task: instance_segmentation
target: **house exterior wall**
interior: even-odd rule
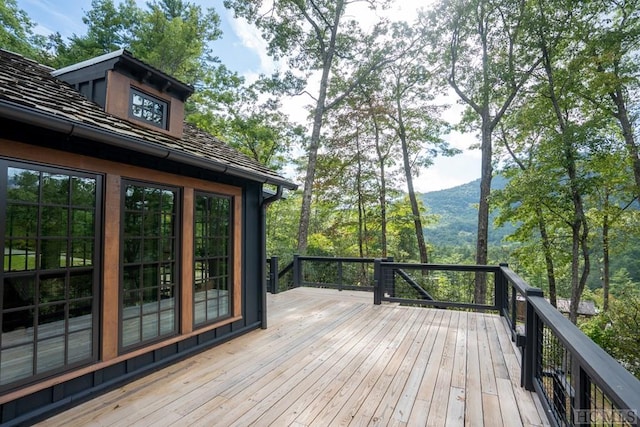
[[[17,161],[98,174],[103,177],[103,218],[100,253],[99,314],[99,351],[93,362],[0,392],[0,423],[28,421],[71,404],[77,396],[100,392],[129,379],[190,354],[261,326],[263,295],[262,287],[264,264],[260,238],[262,215],[261,184],[228,179],[221,175],[219,181],[186,176],[54,149],[0,138],[0,159]],[[177,333],[134,349],[123,350],[121,343],[121,326],[122,234],[121,216],[123,188],[123,180],[135,180],[173,186],[180,189],[180,247],[178,251],[179,267]],[[204,191],[232,198],[233,223],[232,228],[232,302],[229,316],[203,327],[194,327],[194,202],[194,193]]]
[[[161,92],[150,86],[130,78],[123,74],[109,70],[107,73],[107,91],[105,107],[105,111],[119,117],[136,123],[147,128],[173,136],[177,138],[181,138],[183,133],[184,113],[184,103],[178,99],[173,97],[166,93]],[[131,88],[139,90],[166,102],[168,106],[168,112],[167,129],[163,129],[129,117],[130,99],[130,92]]]

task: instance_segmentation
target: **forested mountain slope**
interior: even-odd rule
[[[433,245],[440,246],[456,246],[475,245],[475,239],[477,228],[478,203],[480,194],[480,179],[453,188],[421,194],[428,213],[438,215],[438,221],[425,227],[425,235],[428,242]],[[489,246],[499,245],[505,236],[512,232],[513,227],[509,225],[497,228],[493,225],[494,213],[490,217]],[[501,176],[495,176],[492,182],[492,189],[503,189],[507,181]]]

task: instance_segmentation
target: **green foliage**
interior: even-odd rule
[[[33,31],[35,24],[23,10],[19,9],[16,0],[0,0],[0,48],[21,54],[27,57],[42,61],[47,57],[44,52],[46,41],[42,36],[35,35]]]
[[[608,311],[602,312],[592,319],[582,324],[581,328],[588,336],[637,377],[640,378],[640,340],[638,340],[638,330],[640,330],[640,288],[636,285],[627,286],[617,294],[618,296],[610,301],[610,307]]]

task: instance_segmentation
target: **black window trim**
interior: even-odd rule
[[[6,218],[7,210],[7,201],[4,193],[8,185],[7,169],[12,167],[35,170],[41,172],[54,174],[58,173],[87,178],[96,179],[95,210],[94,237],[94,263],[92,267],[92,335],[91,357],[26,377],[4,385],[0,385],[0,393],[6,392],[36,383],[45,379],[54,377],[95,363],[100,360],[100,345],[102,313],[103,259],[102,253],[104,217],[105,210],[104,201],[106,179],[103,173],[93,171],[78,169],[32,161],[0,156],[0,192],[2,196],[0,204],[0,218]],[[0,272],[0,302],[3,297],[4,285],[4,278],[7,274],[14,277],[26,276],[28,272],[4,272],[4,267]],[[4,248],[6,237],[6,221],[2,220],[0,224],[0,247]],[[52,271],[69,270],[69,267],[60,267]],[[37,343],[33,343],[35,347],[34,358],[37,353]],[[65,337],[70,331],[65,330]],[[67,303],[74,299],[66,299]],[[0,329],[0,344],[2,333]],[[36,273],[38,278],[41,273]],[[35,332],[33,337],[37,339]],[[65,360],[67,355],[65,350]]]
[[[192,308],[193,318],[192,322],[194,330],[206,327],[233,317],[234,300],[238,297],[235,294],[235,272],[234,268],[235,246],[236,242],[234,241],[235,231],[234,227],[235,207],[236,200],[234,195],[195,189],[193,201],[193,227],[192,231],[193,237],[193,256],[192,271],[193,277],[191,286],[193,287],[192,304]],[[196,271],[195,264],[197,259],[195,251],[196,247],[196,240],[195,236],[196,226],[196,200],[199,195],[204,196],[222,198],[228,200],[229,206],[228,249],[228,263],[227,267],[228,275],[227,283],[229,295],[228,306],[228,314],[211,319],[206,319],[204,322],[196,323],[195,310],[196,310],[195,297],[195,277]]]
[[[182,239],[182,222],[183,188],[176,185],[133,178],[122,177],[120,187],[120,230],[118,239],[120,248],[118,267],[119,271],[118,288],[118,354],[122,355],[166,340],[179,335],[181,322],[181,291],[182,287],[181,274]],[[174,278],[175,282],[174,297],[174,328],[172,332],[133,344],[127,346],[123,345],[123,322],[124,294],[123,290],[124,270],[124,229],[125,225],[123,219],[125,211],[125,187],[130,184],[174,191],[176,195],[174,204],[175,216],[175,262]]]

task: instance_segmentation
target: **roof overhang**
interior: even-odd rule
[[[128,136],[106,130],[90,124],[63,118],[4,100],[0,100],[0,116],[29,125],[61,133],[69,137],[76,137],[100,142],[109,145],[133,151],[142,154],[168,160],[250,181],[273,185],[293,190],[297,189],[297,185],[283,178],[282,179],[226,164],[215,159],[207,159],[177,150],[138,138]]]

